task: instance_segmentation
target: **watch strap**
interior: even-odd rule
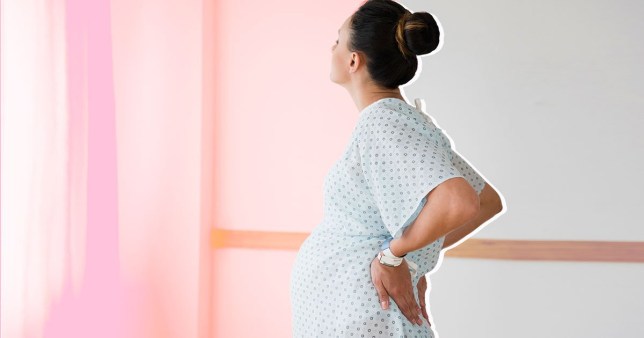
[[[391,253],[388,248],[384,250],[383,250],[378,253],[377,257],[380,263],[384,265],[393,267],[398,266],[402,263],[403,258],[398,257],[394,256]]]

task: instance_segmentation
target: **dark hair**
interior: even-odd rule
[[[418,67],[418,60],[417,56],[429,53],[436,49],[439,43],[440,34],[438,25],[432,15],[426,12],[418,12],[412,13],[397,2],[390,0],[368,0],[352,15],[350,23],[350,39],[349,50],[363,52],[366,57],[366,66],[371,77],[378,85],[392,90],[410,81],[414,76]]]

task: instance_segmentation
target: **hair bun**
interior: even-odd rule
[[[396,39],[399,48],[403,54],[407,57],[414,55],[421,55],[429,53],[433,51],[437,48],[440,41],[440,33],[438,25],[432,15],[427,12],[417,12],[413,13],[406,11],[400,18],[396,27]]]

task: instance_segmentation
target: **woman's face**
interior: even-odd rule
[[[348,50],[349,28],[350,16],[343,23],[338,32],[338,38],[332,46],[331,48],[332,52],[332,57],[330,77],[331,81],[342,85],[351,81],[350,72],[352,67],[355,63],[352,62],[352,57],[355,57],[354,53]]]

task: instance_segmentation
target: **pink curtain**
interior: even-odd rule
[[[41,337],[43,324],[51,312],[53,304],[61,299],[64,292],[78,294],[82,283],[85,258],[87,183],[87,115],[83,110],[83,100],[68,102],[69,84],[74,80],[67,71],[67,39],[65,27],[65,7],[63,1],[46,3],[34,1],[2,1],[1,19],[2,43],[1,53],[2,171],[2,284],[2,337]]]
[[[204,226],[200,216],[201,146],[202,0],[153,1],[149,0],[48,0],[1,0],[1,8],[1,197],[2,201],[1,218],[1,337],[195,337],[202,333],[198,328],[200,263],[208,249],[201,241]]]

